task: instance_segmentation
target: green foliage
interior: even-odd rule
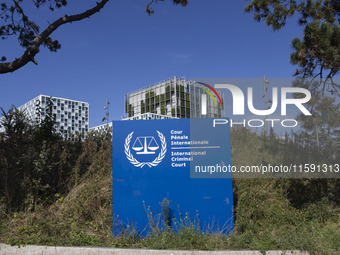
[[[154,10],[155,9],[151,8],[151,6],[154,2],[154,1],[150,1],[150,3],[148,4],[146,8],[146,13],[147,11],[148,15],[150,15],[154,14]],[[185,6],[188,4],[188,0],[172,0],[172,2],[176,5],[182,4],[180,5]],[[155,3],[166,1],[167,0],[156,0]]]
[[[0,226],[0,230],[3,228],[15,230],[16,231],[8,231],[2,235],[0,239],[12,244],[34,244],[38,243],[52,245],[56,244],[63,245],[106,245],[109,240],[112,222],[111,215],[111,210],[112,206],[111,201],[112,190],[111,183],[111,153],[112,151],[110,134],[105,133],[101,135],[99,134],[90,133],[88,137],[77,150],[81,153],[74,155],[75,151],[67,153],[69,157],[64,159],[69,161],[72,156],[76,159],[69,174],[69,178],[65,181],[68,185],[54,194],[53,199],[53,203],[48,204],[44,203],[40,203],[32,210],[24,210],[12,213],[12,219],[4,224]]]
[[[33,131],[24,114],[14,107],[12,107],[7,113],[2,110],[3,117],[1,121],[0,125],[4,132],[0,133],[0,184],[0,196],[2,197],[6,212],[12,208],[19,208],[23,205],[23,201],[25,198],[23,191],[29,183],[25,179],[28,173],[26,167],[32,169],[33,157],[32,153],[27,153],[31,150],[33,150],[33,144],[31,143],[33,136]]]
[[[317,254],[334,254],[334,252],[339,252],[339,246],[337,242],[334,242],[334,238],[326,239],[330,230],[336,238],[340,233],[337,229],[339,225],[339,206],[333,207],[332,202],[324,198],[317,202],[319,200],[313,200],[313,195],[309,196],[310,199],[301,199],[297,205],[296,201],[292,203],[291,197],[297,197],[301,196],[301,191],[295,188],[295,181],[304,181],[307,185],[312,181],[308,180],[280,179],[282,180],[266,179],[256,179],[248,180],[245,179],[241,180],[235,180],[235,192],[237,193],[236,218],[236,235],[231,237],[234,245],[239,248],[248,247],[251,249],[263,250],[274,249],[296,249],[307,250]],[[321,181],[327,182],[330,180],[313,180],[314,185]],[[335,191],[333,188],[326,193],[329,194]],[[311,193],[315,194],[319,191],[315,190]],[[326,194],[321,194],[320,197],[324,196]]]
[[[160,204],[162,212],[163,219],[164,221],[164,225],[167,227],[171,228],[172,224],[172,220],[174,215],[173,211],[170,206],[170,202],[168,199],[164,198],[162,202]]]
[[[111,136],[107,132],[101,135],[90,133],[85,141],[76,143],[57,140],[63,147],[57,147],[54,142],[48,147],[44,144],[31,165],[36,186],[32,186],[32,194],[37,191],[36,205],[31,208],[23,205],[13,208],[6,213],[7,203],[6,196],[1,192],[0,207],[0,241],[12,244],[79,245],[163,249],[217,250],[222,249],[254,249],[258,250],[287,249],[298,249],[310,251],[314,254],[339,254],[340,222],[340,181],[336,179],[234,179],[234,184],[235,230],[230,237],[200,225],[199,212],[191,218],[186,212],[179,213],[179,218],[175,218],[170,200],[165,199],[159,203],[160,214],[154,216],[151,209],[146,205],[146,215],[152,230],[148,236],[141,238],[131,225],[119,236],[112,238],[112,185],[111,177],[112,158]],[[300,162],[315,160],[321,162],[325,156],[322,151],[306,145],[298,139],[293,139],[286,135],[286,139],[279,139],[272,133],[268,136],[257,135],[244,128],[231,130],[232,157],[233,165],[255,165],[263,163],[280,164]],[[24,145],[23,139],[27,135],[17,131],[23,129],[27,131],[34,128],[11,112],[11,119],[19,119],[7,127],[12,130],[11,137],[7,131],[1,138],[0,143],[9,142],[9,136]],[[48,172],[55,167],[55,161],[49,158],[58,155],[59,169],[66,172],[59,175],[68,177],[61,182],[51,183],[46,188],[44,171]],[[26,199],[23,195],[21,203],[25,204]],[[47,144],[48,139],[41,139]],[[5,156],[2,150],[1,159]],[[47,190],[49,195],[45,196]],[[20,159],[20,154],[16,156]]]
[[[3,203],[7,212],[11,212],[21,210],[32,210],[42,203],[50,204],[54,202],[54,194],[57,193],[65,194],[68,190],[68,185],[76,178],[73,169],[78,166],[77,160],[81,155],[82,144],[79,138],[72,142],[63,140],[53,131],[54,123],[52,115],[52,109],[50,104],[45,115],[39,122],[31,123],[26,118],[24,114],[17,109],[13,107],[7,112],[2,111],[4,116],[0,124],[4,131],[0,135],[0,174],[1,178],[0,193],[0,197],[3,197]]]
[[[110,0],[104,0],[97,2],[93,7],[75,15],[66,15],[49,24],[45,30],[41,32],[38,24],[34,20],[34,15],[28,16],[27,14],[34,8],[38,9],[48,7],[52,12],[56,8],[60,8],[67,5],[67,0],[39,0],[25,1],[25,4],[22,4],[23,0],[4,1],[6,0],[0,1],[0,19],[2,23],[0,27],[0,37],[2,40],[7,39],[12,36],[17,37],[19,45],[27,49],[20,58],[17,58],[11,62],[0,63],[0,73],[4,73],[13,72],[30,62],[37,64],[37,62],[34,58],[40,51],[40,46],[44,46],[54,53],[62,47],[58,41],[51,38],[51,34],[59,27],[67,23],[70,23],[82,20],[90,17],[101,10],[108,2]],[[154,13],[154,11],[151,7],[152,3],[157,3],[165,0],[152,1],[146,5],[146,12],[150,15]],[[176,5],[181,4],[182,6],[186,6],[189,0],[172,0],[170,1]],[[2,62],[6,61],[6,56],[1,56],[0,61]],[[29,6],[29,2],[31,2],[31,6]]]
[[[236,166],[258,165],[265,164],[278,165],[303,164],[307,163],[324,164],[330,164],[339,162],[339,156],[340,158],[338,143],[335,146],[333,143],[338,140],[338,137],[334,137],[333,142],[325,143],[323,148],[321,149],[317,147],[315,142],[311,142],[300,134],[286,134],[285,138],[277,139],[272,131],[268,137],[255,134],[244,128],[236,128],[232,130],[233,139],[231,141],[232,163]],[[248,146],[244,146],[245,143]]]
[[[18,0],[20,1],[15,1],[11,4],[1,1],[1,12],[0,17],[4,24],[0,28],[0,35],[2,39],[7,39],[9,36],[18,35],[18,41],[22,47],[28,48],[31,44],[36,35],[40,32],[40,28],[31,18],[27,16],[21,4],[22,0]],[[59,0],[55,1],[47,0],[40,0],[36,1],[33,1],[36,8],[43,6],[48,2],[49,8],[52,12],[56,8],[60,8],[67,5],[66,0]],[[60,45],[58,41],[54,41],[49,37],[47,37],[43,44],[52,51],[57,51],[55,50],[60,49]]]
[[[340,103],[336,103],[335,98],[317,95],[313,97],[311,101],[308,102],[308,106],[310,109],[312,116],[299,115],[298,118],[303,124],[304,131],[299,134],[300,138],[311,143],[316,143],[319,149],[328,152],[328,157],[331,162],[333,157],[340,153]]]
[[[319,76],[322,78],[325,70],[328,70],[327,78],[332,78],[335,74],[339,72],[340,64],[340,49],[339,45],[340,39],[340,29],[339,24],[333,24],[326,21],[315,20],[307,24],[304,30],[303,41],[298,38],[293,39],[292,44],[294,51],[291,55],[290,60],[292,64],[298,65],[301,68],[297,70],[295,75],[300,75],[307,77]],[[337,88],[339,87],[335,86],[333,87]]]
[[[303,40],[296,38],[292,41],[292,46],[294,51],[291,55],[290,61],[299,67],[295,74],[304,77],[315,77],[326,78],[324,82],[326,82],[339,72],[340,64],[340,54],[339,50],[340,32],[339,24],[340,16],[340,6],[339,1],[335,0],[311,0],[307,1],[301,0],[293,0],[289,1],[283,0],[253,0],[246,6],[245,11],[254,13],[254,20],[258,22],[263,21],[275,30],[278,30],[285,26],[288,17],[298,15],[298,23],[304,27]],[[332,82],[332,86],[339,96],[340,85]],[[323,91],[325,87],[320,87]]]

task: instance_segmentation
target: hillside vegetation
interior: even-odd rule
[[[230,237],[222,234],[204,232],[189,221],[178,220],[180,228],[175,232],[165,226],[164,215],[162,224],[153,229],[147,237],[142,238],[132,232],[123,233],[117,237],[112,237],[112,151],[110,134],[91,134],[83,141],[78,137],[74,137],[72,141],[64,141],[53,133],[53,125],[47,120],[42,125],[30,124],[20,112],[13,109],[2,123],[6,130],[0,137],[0,241],[11,244],[80,245],[167,249],[254,249],[258,250],[281,249],[295,249],[308,250],[315,254],[340,254],[340,179],[234,179],[235,231]],[[339,163],[339,154],[329,154],[329,149],[325,150],[303,142],[293,134],[283,139],[277,139],[273,133],[267,137],[253,133],[246,129],[240,128],[231,130],[232,165],[257,165],[263,163],[278,164],[306,162],[323,163]],[[165,214],[167,203],[163,204],[163,214]]]

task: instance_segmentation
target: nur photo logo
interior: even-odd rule
[[[228,105],[229,110],[231,111],[230,120],[222,119],[218,119],[214,120],[214,126],[227,124],[232,127],[237,125],[245,127],[258,128],[268,126],[273,128],[276,124],[280,124],[284,128],[292,128],[298,126],[298,121],[294,118],[287,118],[288,107],[293,107],[295,114],[297,109],[299,113],[305,116],[311,116],[311,113],[304,104],[307,104],[311,99],[311,93],[308,89],[300,87],[272,87],[272,98],[270,101],[271,106],[267,108],[267,104],[264,110],[258,107],[258,95],[256,95],[256,89],[249,87],[246,88],[246,93],[244,93],[240,87],[236,85],[219,83],[212,86],[202,82],[197,82],[205,87],[208,89],[203,88],[199,88],[205,92],[201,96],[201,103],[202,115],[207,115],[207,105],[208,99],[207,95],[209,95],[217,107],[217,102],[216,98],[218,99],[222,110],[226,111],[226,104],[222,102],[220,95],[221,93],[230,95],[232,99]],[[258,118],[240,119],[236,120],[231,117],[234,116],[245,116],[247,115],[258,116]],[[275,116],[275,118],[271,118],[268,116]],[[284,119],[278,118],[279,117],[285,117]],[[300,95],[298,96],[293,97],[293,95]],[[216,91],[217,88],[219,92]]]
[[[201,114],[203,115],[207,115],[207,94],[211,97],[214,102],[216,107],[218,106],[217,102],[213,94],[208,90],[200,87],[200,89],[207,93],[205,95],[204,92],[201,96],[202,104],[201,110],[202,108]],[[222,110],[223,108],[223,103],[217,91],[211,86],[207,84],[202,82],[197,82],[200,84],[211,90],[216,96],[219,101],[221,108]]]

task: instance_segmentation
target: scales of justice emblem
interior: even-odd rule
[[[126,137],[124,147],[124,151],[128,160],[136,167],[143,168],[147,164],[150,168],[158,165],[162,161],[165,156],[167,149],[167,145],[166,140],[163,134],[156,130],[161,143],[161,150],[157,157],[151,162],[141,162],[136,159],[132,154],[130,150],[130,144],[134,131],[132,132]],[[160,147],[157,142],[154,136],[138,136],[133,143],[132,148],[136,153],[138,155],[156,154],[156,152]]]
[[[136,155],[137,154],[155,154],[155,151],[159,149],[159,147],[154,137],[152,136],[140,136],[138,137],[137,137],[132,147],[133,150],[137,151]],[[143,143],[141,141],[142,139]],[[147,150],[149,149],[150,151]],[[142,150],[144,151],[141,151]]]

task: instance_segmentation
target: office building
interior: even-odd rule
[[[168,79],[129,93],[125,95],[125,112],[128,119],[133,119],[133,117],[142,115],[146,113],[152,113],[161,116],[180,118],[203,118],[222,117],[224,114],[222,107],[215,95],[211,91],[210,96],[202,97],[203,94],[207,95],[207,88],[203,85],[191,80],[187,80],[184,78],[173,77]],[[222,102],[223,103],[223,92],[218,92]],[[203,105],[202,103],[202,98],[207,100]],[[202,112],[202,107],[205,107],[205,111]]]
[[[96,126],[90,128],[89,131],[90,132],[97,132],[102,133],[108,129],[106,128],[112,129],[112,122],[109,122],[107,127],[107,124],[103,124]]]
[[[132,117],[126,118],[121,119],[124,120],[143,120],[160,119],[177,119],[177,118],[170,116],[161,115],[152,113],[143,113],[145,114],[136,115]],[[107,127],[107,124],[104,124],[93,127],[89,129],[89,132],[94,131],[92,132],[97,132],[102,133],[108,128],[111,129],[112,127],[112,122],[109,122]]]
[[[178,118],[170,116],[164,115],[154,113],[146,112],[148,113],[138,114],[140,115],[135,115],[131,117],[124,118],[123,120],[144,120],[161,119],[178,119]]]
[[[17,108],[24,112],[31,121],[40,122],[44,119],[47,113],[48,105],[50,99],[53,104],[52,109],[52,115],[56,123],[55,126],[55,131],[61,135],[65,139],[69,139],[72,135],[77,134],[83,134],[85,137],[88,132],[89,128],[89,105],[87,102],[83,102],[64,98],[45,96],[47,95],[40,95],[21,106]],[[41,110],[39,112],[39,106]]]

